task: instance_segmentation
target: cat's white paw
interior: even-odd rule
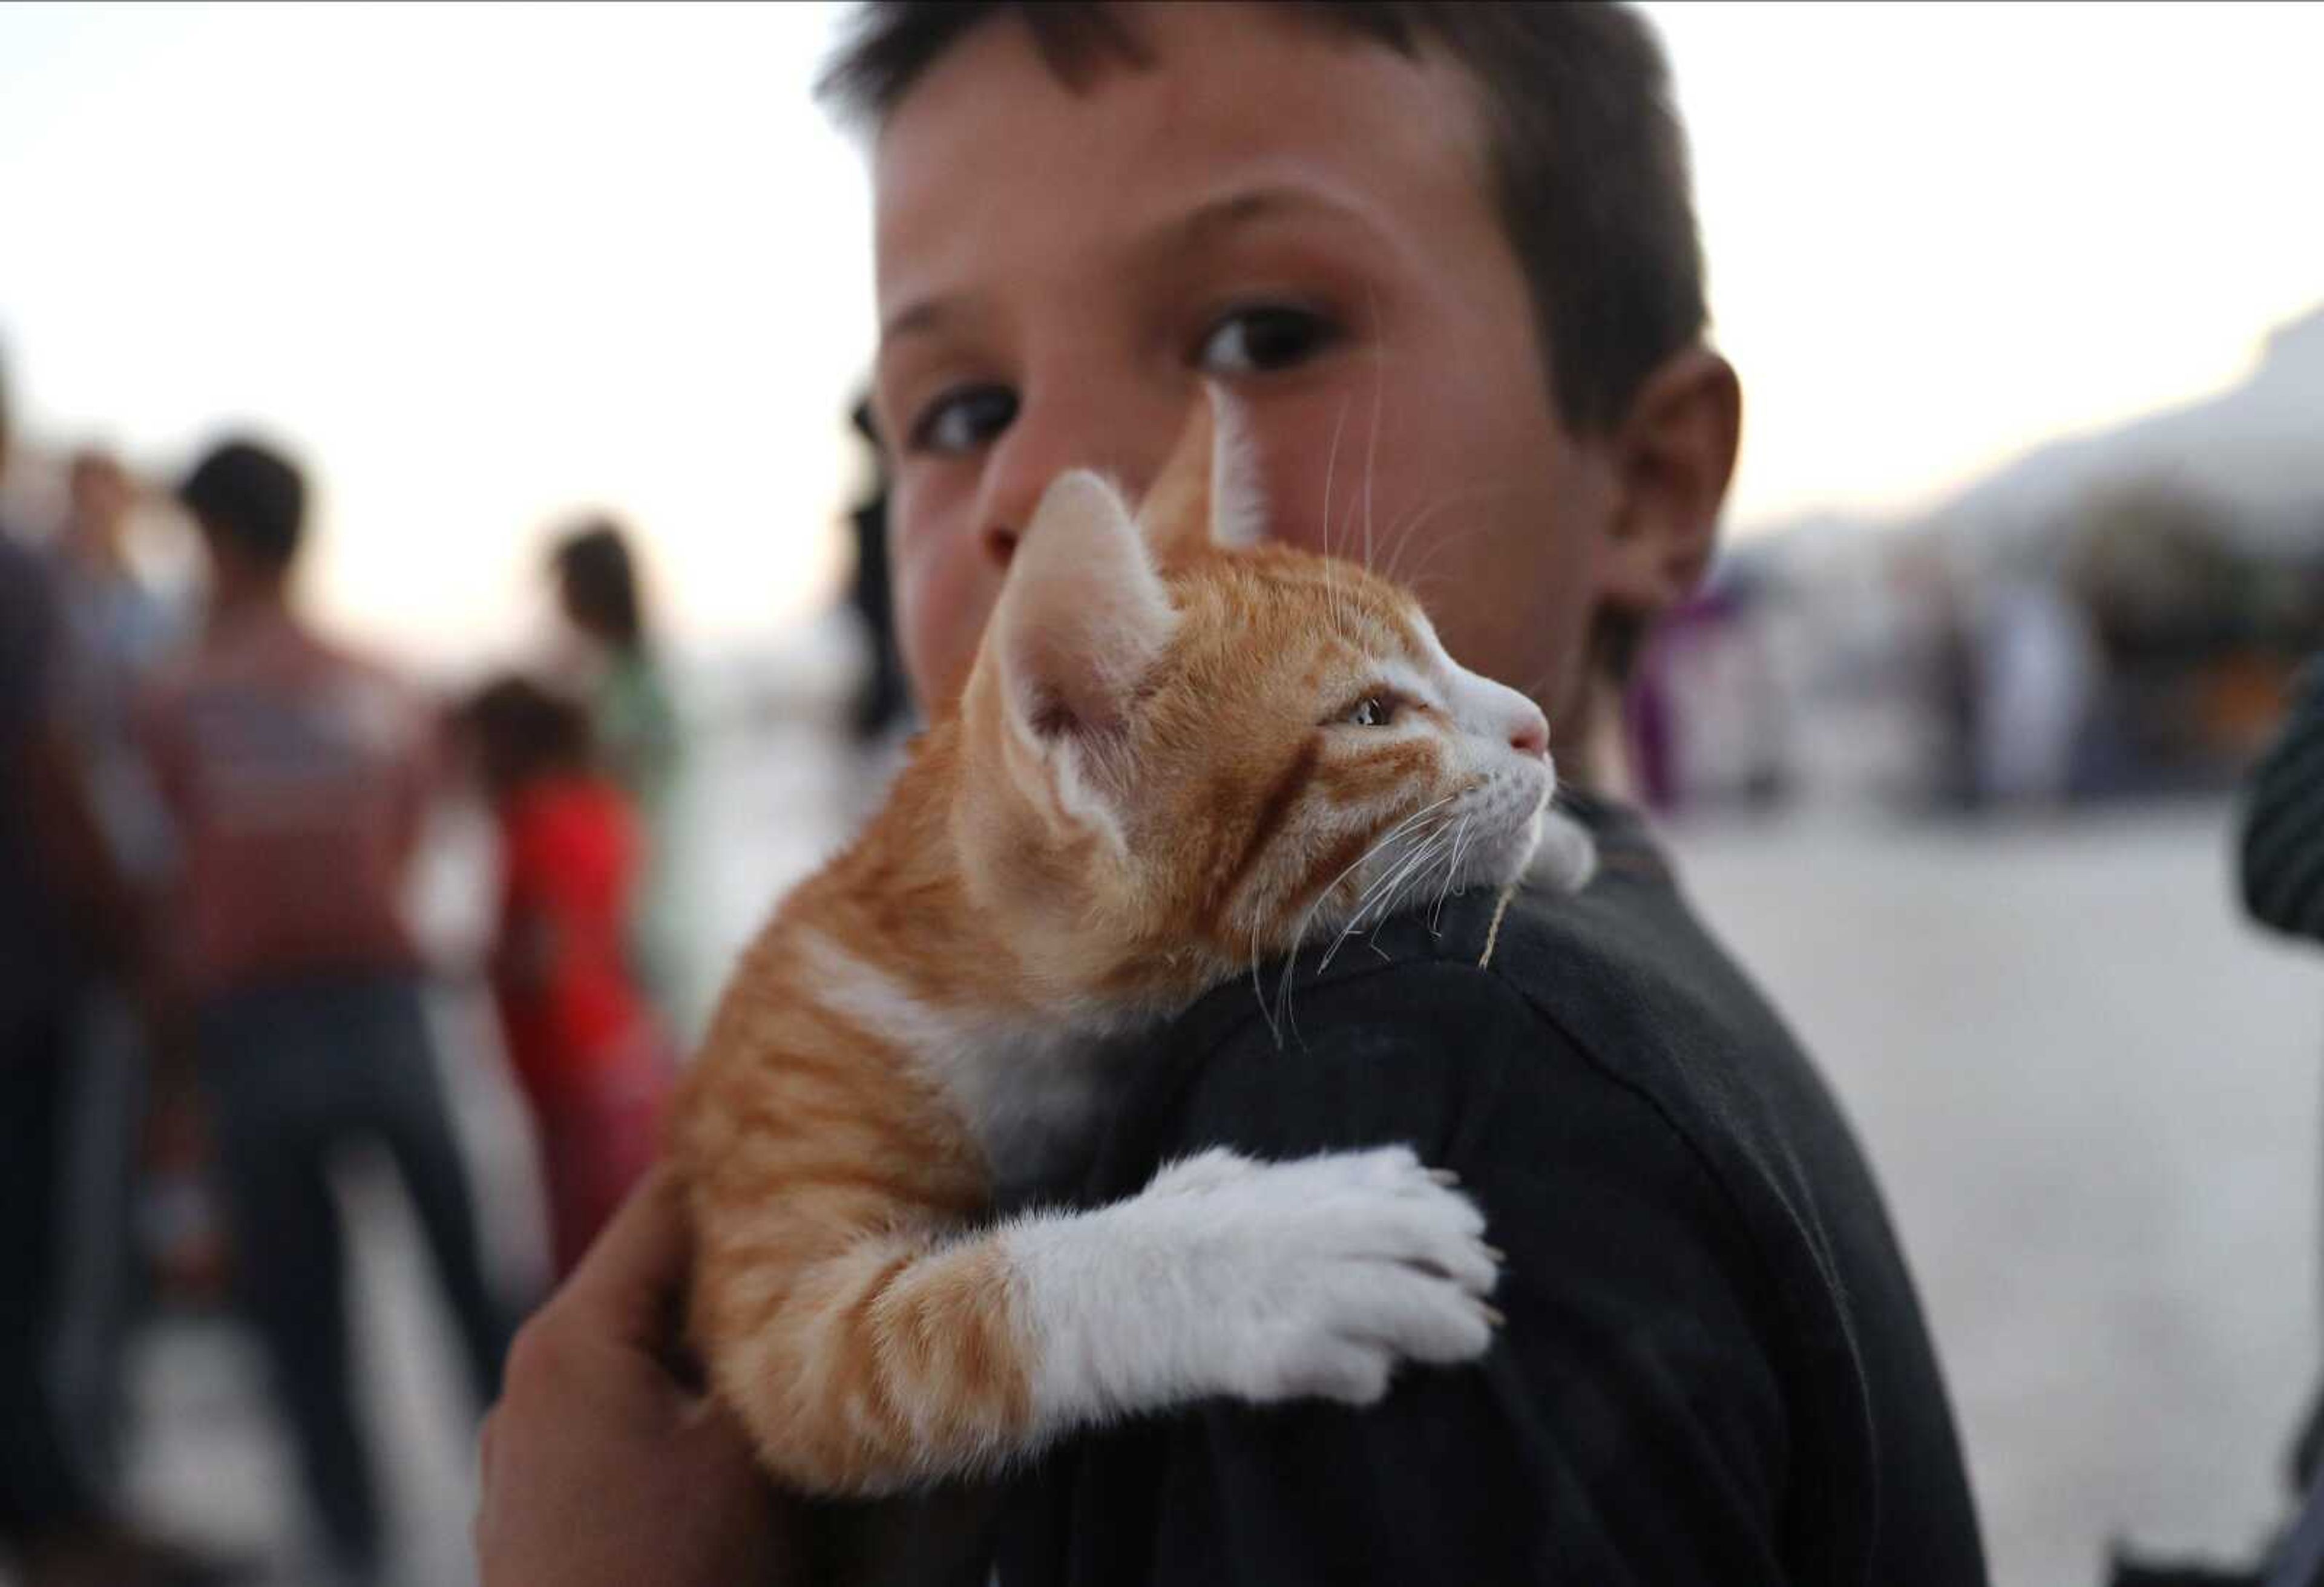
[[[1213,1215],[1253,1221],[1212,1281],[1213,1327],[1225,1353],[1229,1390],[1258,1401],[1318,1396],[1360,1405],[1378,1401],[1402,1361],[1447,1364],[1475,1359],[1489,1349],[1493,1316],[1483,1301],[1499,1282],[1499,1261],[1483,1240],[1485,1221],[1471,1201],[1427,1169],[1406,1148],[1393,1148],[1259,1167],[1237,1187],[1213,1188]]]
[[[1045,1420],[1079,1421],[1107,1409],[1140,1410],[1224,1394],[1260,1402],[1316,1397],[1364,1405],[1380,1399],[1399,1362],[1455,1363],[1480,1357],[1490,1346],[1495,1316],[1485,1300],[1499,1280],[1499,1256],[1483,1242],[1484,1220],[1473,1203],[1402,1147],[1264,1163],[1217,1150],[1166,1168],[1142,1195],[1084,1217],[1020,1225],[1010,1237],[1037,1326],[1036,1396]]]

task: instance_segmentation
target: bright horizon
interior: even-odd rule
[[[872,353],[868,198],[861,160],[807,97],[835,7],[14,7],[0,10],[0,336],[23,438],[37,449],[101,440],[165,477],[217,430],[247,424],[299,449],[321,488],[311,591],[328,617],[415,658],[469,661],[528,639],[540,619],[540,550],[560,514],[610,508],[648,536],[658,591],[679,635],[706,644],[768,638],[824,605],[845,558],[835,526],[861,476],[844,413]],[[1728,521],[1738,534],[1817,511],[1909,516],[2036,444],[2199,399],[2243,377],[2269,331],[2324,300],[2324,211],[2305,200],[2324,120],[2310,78],[2324,52],[2324,8],[1656,7],[1692,138],[1717,340],[1744,374],[1746,450]]]

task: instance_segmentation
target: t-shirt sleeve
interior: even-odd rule
[[[1158,1583],[1569,1582],[1613,1587],[1625,1583],[1775,1583],[1786,1435],[1781,1398],[1754,1297],[1760,1280],[1737,1220],[1710,1171],[1651,1101],[1600,1069],[1503,982],[1464,966],[1413,965],[1323,989],[1279,1050],[1263,1025],[1243,1032],[1202,1067],[1170,1151],[1222,1143],[1268,1159],[1401,1142],[1460,1176],[1508,1259],[1495,1302],[1508,1317],[1488,1357],[1472,1366],[1404,1369],[1385,1401],[1362,1411],[1314,1401],[1269,1408],[1220,1403],[1171,1421],[1165,1432],[1148,1579]]]

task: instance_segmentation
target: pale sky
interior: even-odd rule
[[[465,659],[521,640],[539,620],[540,545],[560,513],[603,504],[650,533],[658,587],[682,634],[705,643],[765,638],[825,601],[843,556],[832,527],[857,481],[843,410],[871,355],[868,200],[861,161],[807,96],[836,13],[830,7],[12,6],[0,7],[0,339],[26,438],[51,448],[101,438],[166,473],[223,426],[246,425],[294,444],[322,483],[313,592],[333,617],[414,657]],[[1718,339],[1744,372],[1749,422],[1731,519],[1740,532],[1815,509],[1907,514],[2039,441],[2194,398],[2239,379],[2269,329],[2324,300],[2322,7],[1930,7],[1650,6],[1669,44],[1693,142]]]

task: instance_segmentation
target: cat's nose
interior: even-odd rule
[[[1513,712],[1508,726],[1508,739],[1512,748],[1521,754],[1530,756],[1546,756],[1549,743],[1549,729],[1545,713],[1528,702],[1518,711]]]

